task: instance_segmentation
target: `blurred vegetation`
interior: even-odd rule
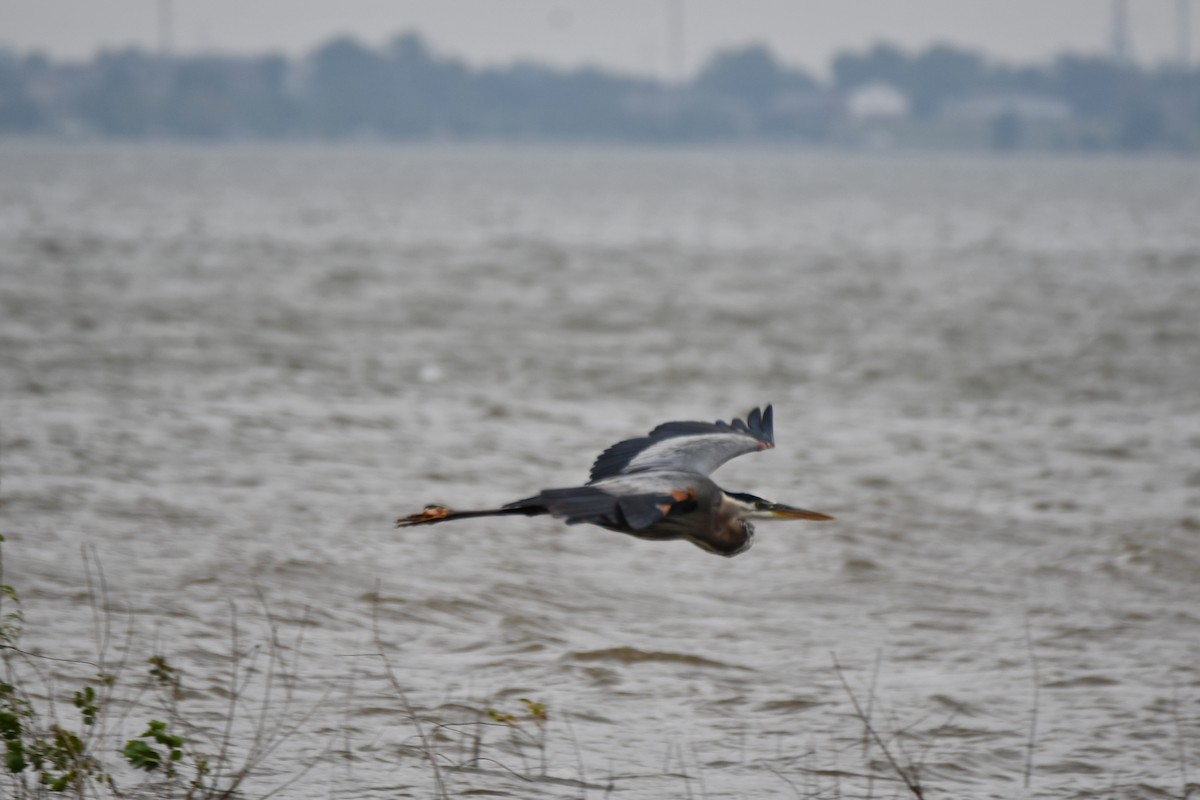
[[[111,636],[112,615],[100,564],[85,558],[88,598],[95,625],[95,660],[60,658],[25,649],[26,616],[17,588],[4,582],[4,551],[0,550],[0,782],[0,795],[21,800],[69,795],[78,798],[145,797],[214,800],[247,796],[243,790],[248,778],[262,772],[273,753],[309,721],[311,711],[296,712],[288,698],[279,704],[275,684],[287,685],[295,676],[281,669],[279,646],[273,636],[261,658],[256,647],[247,661],[239,650],[236,617],[232,629],[228,687],[223,726],[204,725],[198,721],[206,712],[194,702],[186,706],[182,671],[160,654],[149,657],[145,676],[129,676],[125,653],[114,660],[112,650],[130,650],[133,626],[124,644],[115,646]],[[251,717],[253,727],[248,735],[233,732],[238,717]],[[307,767],[284,779],[273,791],[282,791],[303,777]],[[151,718],[140,726],[134,721],[143,714]],[[264,675],[257,683],[251,675]]]
[[[25,649],[26,616],[17,588],[4,582],[3,541],[0,537],[0,795],[18,800],[142,798],[224,800],[286,797],[315,767],[355,762],[380,749],[378,732],[371,733],[366,750],[358,753],[351,730],[316,715],[332,692],[305,710],[293,704],[304,653],[286,647],[263,599],[268,628],[264,641],[249,645],[242,638],[234,605],[228,663],[217,674],[189,675],[162,655],[149,656],[142,674],[130,674],[130,655],[139,651],[133,616],[124,643],[111,641],[113,614],[99,561],[86,561],[88,600],[95,624],[95,660],[67,659]],[[380,652],[358,654],[378,664],[391,694],[368,693],[372,714],[385,702],[393,708],[388,726],[412,729],[412,735],[384,747],[389,773],[405,762],[419,782],[396,790],[414,789],[438,800],[479,795],[515,796],[510,787],[519,786],[540,797],[610,796],[617,788],[683,785],[679,796],[693,797],[692,782],[705,791],[701,766],[693,750],[690,763],[681,745],[669,743],[662,772],[617,773],[610,764],[607,774],[588,777],[579,743],[566,714],[554,714],[565,723],[552,732],[549,704],[524,696],[510,697],[500,706],[452,701],[421,711],[411,705],[380,635],[375,617],[375,642]],[[780,768],[765,768],[800,797],[840,796],[863,783],[870,798],[876,783],[923,798],[922,761],[909,756],[895,731],[879,730],[834,662],[863,730],[861,746],[852,735],[840,737],[850,752],[862,751],[863,765],[850,769],[807,765],[812,752],[780,758]],[[336,780],[349,785],[336,794],[357,791],[355,774],[339,768]],[[574,749],[575,763],[555,763],[551,758]],[[800,781],[813,787],[802,795]]]
[[[407,33],[376,49],[348,37],[329,41],[304,58],[291,60],[277,55],[164,57],[135,49],[100,53],[87,62],[55,62],[40,54],[22,55],[0,50],[0,134],[138,138],[325,138],[658,141],[778,140],[853,145],[868,143],[1022,149],[1200,150],[1200,69],[1178,66],[1146,69],[1097,56],[1063,55],[1048,64],[1021,67],[992,63],[976,52],[941,44],[913,54],[887,44],[835,56],[827,83],[782,63],[764,46],[753,45],[716,54],[691,81],[682,85],[591,69],[564,71],[526,61],[502,68],[477,68],[433,52],[419,35]],[[883,116],[855,109],[854,94],[871,87],[895,94],[903,108]]]

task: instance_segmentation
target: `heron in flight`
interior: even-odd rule
[[[773,409],[769,404],[763,412],[756,408],[743,419],[727,422],[671,421],[658,426],[646,436],[617,442],[599,455],[592,466],[588,483],[580,487],[549,489],[495,509],[455,511],[441,505],[428,505],[419,513],[396,520],[397,528],[479,517],[518,515],[530,516],[551,515],[570,524],[587,523],[652,541],[685,539],[707,551],[730,558],[751,548],[754,531],[752,520],[765,519],[830,520],[828,515],[769,501],[755,495],[722,489],[708,475],[733,457],[774,448]]]

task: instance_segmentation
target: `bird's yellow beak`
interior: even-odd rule
[[[825,521],[834,519],[833,517],[825,514],[804,509],[789,506],[782,504],[771,504],[765,510],[772,514],[776,517],[782,519],[798,519],[818,521]]]

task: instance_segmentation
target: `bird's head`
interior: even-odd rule
[[[726,492],[727,496],[738,509],[737,516],[742,520],[763,519],[797,519],[821,521],[834,519],[831,516],[821,513],[770,501],[749,493]]]

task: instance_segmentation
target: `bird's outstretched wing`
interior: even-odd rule
[[[689,421],[668,422],[658,426],[646,436],[618,442],[599,455],[592,467],[589,479],[593,482],[617,475],[656,470],[679,470],[707,475],[729,460],[738,456],[774,447],[773,416],[772,406],[768,405],[762,412],[757,407],[747,415],[745,420],[735,419],[728,423],[719,421],[713,423]]]

